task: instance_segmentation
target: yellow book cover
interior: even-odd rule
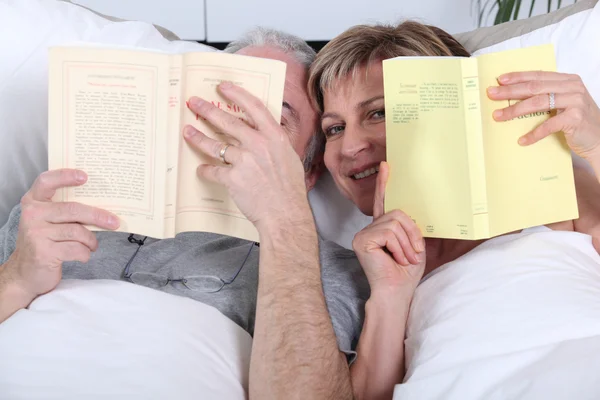
[[[385,210],[401,209],[414,219],[425,237],[468,239],[482,239],[529,227],[578,218],[571,154],[561,133],[554,134],[534,145],[521,147],[517,139],[548,119],[551,112],[528,115],[506,122],[495,122],[492,117],[493,110],[509,106],[508,102],[491,101],[487,96],[486,89],[497,84],[497,77],[508,72],[539,70],[556,71],[553,45],[545,45],[506,51],[473,57],[400,57],[383,61],[386,115],[387,160],[390,165],[390,177],[386,189]]]

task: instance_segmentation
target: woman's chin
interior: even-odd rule
[[[362,213],[368,216],[372,216],[373,214],[373,199],[370,199],[370,201],[366,200],[360,201],[355,201],[354,203]]]

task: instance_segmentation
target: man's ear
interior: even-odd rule
[[[305,172],[305,183],[308,192],[313,189],[317,181],[324,171],[325,170],[325,166],[322,153],[319,157],[314,160],[309,170]]]

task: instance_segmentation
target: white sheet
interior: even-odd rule
[[[252,339],[250,335],[215,309],[198,302],[125,282],[96,280],[92,281],[62,281],[56,290],[35,300],[28,310],[22,310],[0,325],[0,399],[74,399],[246,399]]]
[[[411,307],[406,342],[407,373],[404,384],[396,386],[395,399],[420,399],[600,399],[600,258],[592,246],[590,236],[569,232],[557,232],[541,227],[518,234],[495,238],[429,276],[418,288]]]

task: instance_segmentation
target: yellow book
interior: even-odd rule
[[[244,88],[261,100],[278,122],[281,116],[286,65],[279,61],[214,52],[171,54],[122,49],[58,47],[49,51],[49,169],[70,168],[83,169],[88,175],[88,181],[83,186],[58,190],[53,200],[79,202],[108,210],[119,216],[121,224],[119,230],[159,238],[168,238],[185,231],[206,231],[258,241],[258,233],[252,223],[245,218],[228,194],[225,187],[197,178],[196,169],[199,164],[219,162],[193,151],[183,140],[182,127],[189,123],[210,137],[226,142],[229,138],[187,108],[186,100],[197,95],[236,117],[247,120],[244,110],[224,99],[216,89],[221,81],[230,81]]]
[[[550,118],[550,112],[536,113],[505,122],[495,122],[492,116],[494,110],[510,106],[509,102],[491,101],[486,94],[487,87],[498,85],[497,78],[504,73],[535,70],[556,71],[553,45],[544,45],[472,57],[400,57],[383,61],[386,117],[387,159],[390,166],[390,175],[386,190],[385,210],[401,209],[413,219],[426,237],[466,239],[483,239],[529,227],[578,218],[571,154],[562,133],[554,134],[533,145],[521,147],[517,139]]]

